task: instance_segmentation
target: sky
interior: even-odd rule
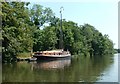
[[[95,27],[100,32],[104,35],[104,34],[108,34],[110,40],[111,39],[115,45],[114,44],[114,48],[118,48],[118,0],[83,0],[85,1],[81,0],[71,0],[67,1],[63,0],[43,0],[39,1],[39,0],[34,1],[30,0],[26,0],[32,3],[30,4],[39,4],[43,6],[44,7],[50,7],[53,11],[57,17],[60,17],[60,12],[59,14],[60,8],[61,7],[65,8],[64,9],[62,13],[62,17],[68,21],[70,20],[71,21],[78,23],[78,25],[85,25],[83,24],[87,23]]]

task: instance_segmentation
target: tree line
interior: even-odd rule
[[[120,53],[120,49],[118,48],[119,49],[114,49],[115,53]]]
[[[60,18],[56,17],[55,14],[50,8],[44,7],[38,4],[34,4],[31,9],[28,7],[30,3],[28,2],[2,2],[2,12],[0,12],[0,14],[2,17],[2,54],[3,62],[9,62],[16,59],[16,56],[18,53],[29,52],[32,50],[34,51],[32,52],[47,50],[57,49],[59,48],[60,36]],[[86,56],[93,56],[98,55],[109,54],[113,53],[114,49],[113,48],[113,44],[112,40],[110,40],[108,35],[104,35],[100,32],[93,26],[89,24],[79,25],[76,23],[72,21],[67,21],[64,19],[63,19],[62,23],[63,39],[64,50],[69,50],[73,55],[76,54],[80,54],[79,56],[83,55]]]

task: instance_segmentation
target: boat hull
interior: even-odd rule
[[[52,60],[56,59],[60,59],[63,58],[61,59],[66,58],[71,58],[71,55],[55,55],[57,56],[53,55],[45,55],[47,56],[41,55],[33,55],[33,57],[36,57],[38,59],[54,59]]]

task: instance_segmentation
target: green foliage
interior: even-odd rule
[[[88,24],[84,24],[86,25],[82,26],[82,32],[86,39],[85,42],[86,40],[88,50],[91,56],[96,54],[101,55],[105,54],[109,54],[113,53],[113,43],[109,38],[108,36],[104,35],[104,36],[97,30],[92,26]]]
[[[4,41],[2,41],[2,48],[3,62],[10,62],[14,60],[19,53],[34,51],[48,50],[57,49],[60,47],[60,19],[56,17],[55,16],[53,12],[50,8],[43,8],[43,6],[36,4],[30,9],[27,7],[29,4],[30,3],[18,2],[3,2],[2,5],[2,13],[0,13],[1,16],[2,14],[2,24],[3,28],[2,33],[2,38],[0,34],[0,38]],[[108,35],[103,35],[97,30],[92,26],[90,24],[86,24],[79,26],[75,23],[71,21],[66,21],[65,18],[62,22],[62,28],[64,49],[67,50],[68,50],[72,53],[70,54],[78,54],[88,56],[95,56],[97,53],[99,56],[105,54],[110,54],[114,52],[113,46],[113,42],[109,39]],[[44,25],[47,24],[48,24],[48,26]]]
[[[55,27],[46,27],[44,30],[45,37],[44,38],[44,47],[46,51],[47,49],[50,50],[55,49],[55,44],[57,43],[57,39],[58,39],[55,32]]]
[[[33,48],[34,51],[39,51],[43,49],[43,46],[40,45],[44,45],[43,41],[44,35],[43,30],[38,30],[38,29],[34,32],[33,36],[34,34],[33,39],[34,39]]]
[[[2,44],[3,50],[2,54],[3,56],[3,60],[4,62],[9,61],[11,61],[15,59],[17,54],[24,51],[27,52],[28,52],[32,49],[33,43],[32,33],[33,29],[32,29],[33,27],[30,23],[29,17],[28,10],[25,6],[29,5],[27,4],[29,3],[25,3],[21,2],[22,3],[16,2],[3,2],[2,5],[2,14],[3,12],[2,19],[2,24],[3,28],[2,32],[3,40],[2,42],[3,46]]]
[[[17,56],[17,58],[27,58],[31,57],[31,53],[30,53],[22,52],[24,53],[19,53]]]
[[[45,24],[46,23],[50,22],[54,16],[54,14],[50,8],[43,8],[43,6],[36,4],[34,4],[32,8],[31,10],[30,8],[30,18],[33,23],[39,28]]]

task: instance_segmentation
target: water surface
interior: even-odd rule
[[[92,58],[88,57],[81,56],[78,58],[71,58],[55,60],[47,61],[42,60],[33,62],[21,61],[16,63],[8,64],[3,64],[3,74],[2,78],[3,82],[118,82],[118,55],[116,54],[113,56],[109,55],[103,56],[96,56]]]

